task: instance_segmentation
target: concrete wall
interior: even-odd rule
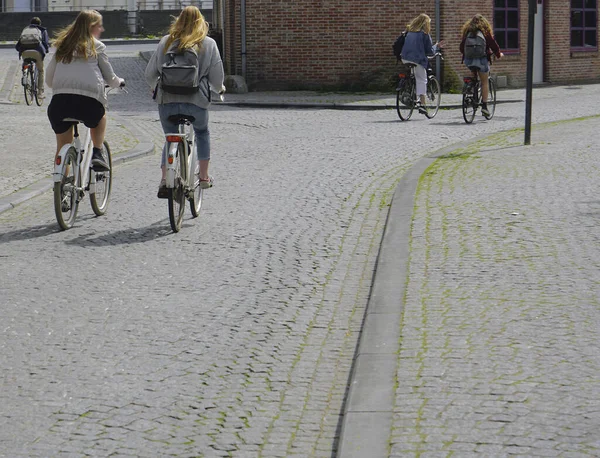
[[[0,41],[17,41],[22,30],[30,21],[33,16],[41,17],[43,27],[47,27],[51,38],[54,32],[70,24],[80,12],[76,11],[53,12],[0,13]],[[154,10],[150,11],[138,11],[138,28],[142,23],[144,30],[137,30],[140,34],[161,36],[166,33],[173,19],[180,12],[176,10]],[[117,11],[100,11],[103,17],[105,31],[102,35],[103,38],[109,38],[126,37],[131,35],[128,26],[128,12],[123,10]],[[202,13],[208,22],[212,22],[212,10],[206,10]]]
[[[40,18],[43,26],[47,28],[51,39],[54,32],[68,25],[76,18],[79,13],[78,11],[62,12],[42,12],[0,13],[0,41],[17,41],[23,28],[29,24],[32,17],[36,16]],[[103,17],[103,21],[105,30],[102,36],[106,38],[117,37],[121,37],[129,35],[127,23],[127,11],[100,11]]]
[[[141,21],[141,25],[143,26],[143,30],[138,30],[138,33],[145,35],[152,35],[161,36],[167,33],[171,23],[174,19],[179,14],[180,10],[143,10],[138,12],[138,16]],[[213,15],[211,10],[202,10],[202,14],[207,22],[211,23]]]

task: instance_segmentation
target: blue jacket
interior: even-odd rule
[[[418,32],[408,32],[401,53],[401,59],[404,61],[410,61],[421,65],[425,68],[428,68],[429,64],[427,56],[432,56],[435,52],[431,37],[423,31]]]
[[[39,52],[42,56],[43,59],[50,48],[49,40],[49,36],[45,27],[39,26],[34,24],[30,24],[29,27],[35,27],[39,29],[42,33],[42,43],[33,49]],[[16,44],[15,48],[19,53],[19,58],[24,50],[25,51],[20,43],[20,39]]]

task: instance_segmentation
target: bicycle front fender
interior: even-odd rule
[[[72,144],[67,144],[62,147],[55,159],[53,177],[53,182],[60,182],[62,179],[63,165],[66,158],[67,152],[72,146]]]

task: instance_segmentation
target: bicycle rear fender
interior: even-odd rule
[[[55,160],[54,166],[53,179],[54,182],[60,182],[62,178],[62,174],[63,166],[68,150],[72,147],[71,143],[63,146],[59,152]]]
[[[175,188],[176,167],[176,163],[177,163],[175,159],[178,153],[179,143],[175,142],[170,142],[167,144],[166,167],[166,188]]]

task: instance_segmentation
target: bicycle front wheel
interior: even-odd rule
[[[396,108],[399,118],[403,121],[409,120],[412,115],[415,106],[414,102],[415,98],[415,88],[414,84],[411,80],[407,80],[403,88],[399,91],[397,91],[396,104]]]
[[[441,100],[441,88],[439,83],[436,77],[431,74],[428,79],[426,92],[427,104],[427,117],[430,119],[435,117],[438,112]]]
[[[72,227],[75,220],[78,208],[77,193],[76,189],[75,174],[77,154],[75,148],[71,147],[65,156],[62,166],[61,181],[54,183],[54,208],[57,221],[62,230],[66,230]]]
[[[168,202],[169,212],[169,216],[171,227],[174,232],[179,232],[184,215],[186,198],[185,191],[186,163],[186,154],[184,142],[180,142],[175,160],[175,166],[176,174],[174,187],[169,189]]]
[[[37,106],[41,106],[43,104],[43,100],[38,94],[39,90],[37,82],[38,82],[38,70],[36,65],[34,72],[32,76],[33,80],[32,89],[33,87],[33,92]]]
[[[109,170],[107,171],[97,172],[91,169],[90,172],[95,178],[95,188],[94,192],[90,193],[90,201],[92,209],[97,216],[101,216],[105,214],[108,206],[109,198],[112,186],[112,159],[110,149],[108,143],[104,140],[104,148],[105,158],[109,166]]]
[[[27,70],[24,75],[22,82],[24,91],[25,100],[27,105],[32,105],[34,96],[33,89],[33,72]]]
[[[477,106],[476,98],[477,96],[476,92],[478,90],[475,86],[468,84],[464,84],[462,94],[462,110],[464,121],[468,124],[472,123],[474,119]]]
[[[191,159],[190,164],[190,176],[189,183],[191,183],[190,196],[190,209],[193,216],[195,218],[199,216],[200,211],[202,204],[203,190],[200,186],[199,175],[199,165],[192,152],[190,155]],[[193,164],[196,164],[194,168]]]
[[[489,78],[488,83],[488,99],[487,104],[489,115],[485,116],[486,119],[489,120],[493,118],[495,112],[496,100],[496,86],[493,78]]]

